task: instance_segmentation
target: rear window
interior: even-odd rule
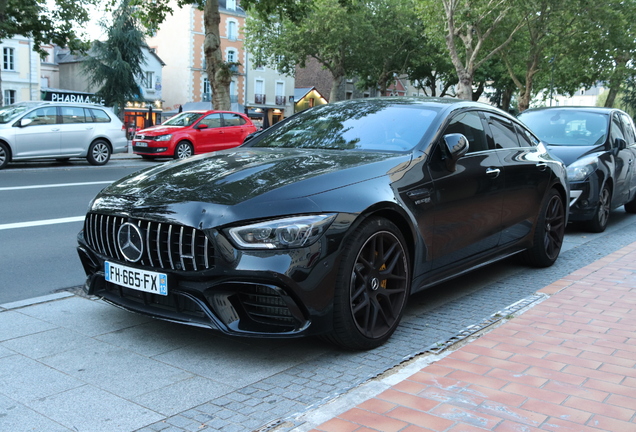
[[[85,123],[86,119],[84,109],[81,107],[74,107],[62,106],[61,109],[62,119],[62,123],[68,124],[69,123]]]
[[[111,122],[111,118],[110,117],[105,111],[98,109],[91,108],[85,110],[89,111],[92,119],[88,121],[90,121],[100,123],[106,123]]]

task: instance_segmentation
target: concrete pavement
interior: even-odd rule
[[[314,429],[328,431],[505,430],[589,430],[636,431],[634,412],[636,393],[634,318],[635,300],[636,224],[622,212],[620,222],[601,235],[572,234],[558,262],[551,269],[536,270],[503,263],[492,279],[486,270],[475,273],[428,294],[415,296],[398,331],[384,347],[365,353],[340,352],[314,339],[278,341],[235,339],[135,315],[68,291],[25,302],[0,305],[0,431],[305,431]],[[461,288],[469,282],[476,285],[468,291]]]

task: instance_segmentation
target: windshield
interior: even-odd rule
[[[33,107],[26,105],[11,105],[0,108],[0,124],[5,124],[15,119],[23,113]]]
[[[545,110],[522,113],[519,117],[541,140],[548,144],[570,146],[588,146],[599,145],[605,142],[608,129],[609,120],[607,115],[603,114],[580,110],[557,110],[549,109]]]
[[[182,112],[162,123],[162,125],[177,126],[181,126],[183,127],[192,125],[196,121],[203,115],[203,113],[195,112]]]
[[[309,148],[324,149],[357,150],[403,151],[411,149],[417,145],[427,131],[437,114],[437,108],[380,101],[370,101],[367,103],[349,102],[323,105],[300,113],[289,118],[253,141],[248,142],[246,146],[259,147]]]

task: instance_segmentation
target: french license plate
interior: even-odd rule
[[[106,281],[132,289],[151,293],[165,296],[168,294],[167,279],[167,274],[137,269],[117,264],[105,261],[105,277]]]
[[[148,147],[148,143],[146,142],[137,142],[136,141],[135,146],[142,147]]]

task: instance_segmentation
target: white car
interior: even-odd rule
[[[0,169],[5,168],[9,162],[51,158],[62,160],[73,158],[86,158],[91,165],[104,165],[109,161],[111,154],[126,152],[128,148],[125,128],[123,124],[109,108],[97,105],[73,103],[55,103],[43,101],[39,102],[23,102],[0,108]]]

